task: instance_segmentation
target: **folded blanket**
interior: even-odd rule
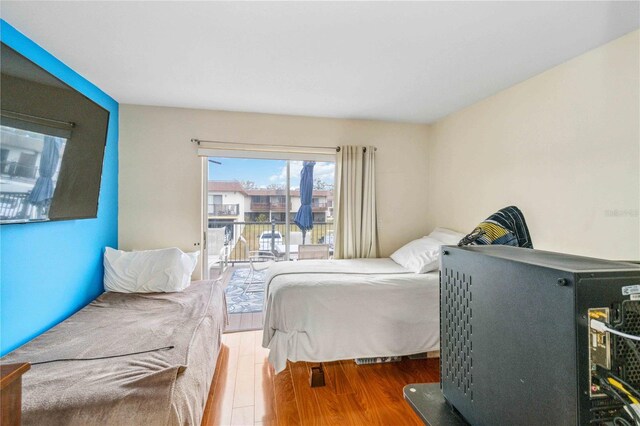
[[[473,231],[462,239],[458,244],[459,246],[470,245],[507,245],[528,248],[533,248],[531,238],[522,212],[516,206],[510,206],[502,209],[488,217],[485,221],[481,222]]]

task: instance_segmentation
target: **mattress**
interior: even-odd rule
[[[104,293],[82,310],[37,338],[2,358],[1,363],[30,362],[33,366],[23,377],[23,425],[196,425],[200,424],[221,343],[221,335],[226,319],[226,308],[223,289],[220,284],[212,281],[193,282],[184,292],[139,294]]]
[[[438,271],[426,274],[415,274],[387,258],[382,259],[316,260],[277,263],[270,267],[266,282],[263,346],[270,349],[269,358],[277,373],[285,369],[287,359],[294,362],[299,361],[323,362],[345,359],[385,356],[399,356],[439,350],[439,276]]]

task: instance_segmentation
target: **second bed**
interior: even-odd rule
[[[439,273],[415,274],[388,258],[378,259],[330,260],[283,262],[272,265],[266,280],[263,346],[270,349],[269,358],[277,373],[285,369],[287,360],[321,362],[358,358],[400,356],[439,350]]]

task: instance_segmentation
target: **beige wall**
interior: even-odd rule
[[[382,254],[387,255],[409,240],[427,234],[427,216],[427,126],[373,121],[328,119],[128,105],[120,105],[119,180],[119,246],[123,249],[141,249],[176,246],[184,250],[193,250],[200,240],[201,228],[201,163],[196,154],[196,146],[189,142],[191,138],[252,143],[291,144],[314,146],[334,146],[343,144],[372,145],[377,147],[377,176],[380,234]]]
[[[424,235],[436,226],[445,226],[464,232],[501,207],[514,203],[524,211],[537,248],[616,259],[640,259],[640,188],[639,31],[598,48],[447,117],[431,126],[354,120],[344,120],[126,105],[120,105],[119,244],[124,250],[175,246],[191,251],[200,240],[201,165],[191,138],[261,143],[333,146],[340,144],[370,144],[378,147],[378,193],[382,255],[387,255],[409,240]]]
[[[497,209],[514,203],[523,210],[536,248],[616,259],[640,259],[640,222],[638,212],[640,201],[639,31],[637,31],[591,51],[441,120],[429,128],[428,170],[430,187],[427,223],[467,231]]]

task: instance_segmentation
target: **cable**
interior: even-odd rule
[[[30,365],[36,365],[55,362],[70,361],[86,361],[106,359],[121,357],[132,355],[142,354],[156,351],[165,350],[170,350],[176,347],[172,345],[143,351],[120,354],[107,356],[80,358],[56,359],[44,361],[36,362],[31,362]]]
[[[607,381],[614,387],[620,390],[630,399],[633,404],[637,404],[639,403],[638,399],[635,398],[630,391],[627,390],[624,385],[618,381],[612,378],[607,378]]]
[[[603,392],[609,396],[613,398],[617,399],[624,404],[629,414],[632,418],[636,425],[640,426],[640,417],[638,414],[628,401],[627,401],[612,387],[604,380],[598,375],[596,376],[600,382],[600,387]]]
[[[622,402],[627,410],[626,412],[631,416],[633,421],[634,421],[635,425],[640,425],[640,418],[631,405],[623,398],[616,392],[612,390],[611,391],[605,390],[603,388],[604,393],[605,393],[611,397],[615,398]]]
[[[627,420],[621,417],[615,417],[613,420],[614,425],[629,426],[633,426]]]
[[[640,341],[640,336],[633,335],[621,332],[610,327],[602,321],[594,319],[590,319],[590,327],[598,331],[604,332],[608,332],[615,335],[636,341]]]
[[[625,339],[624,341],[631,350],[636,357],[636,358],[640,363],[640,353],[637,348],[635,344],[631,341],[629,339]]]
[[[630,384],[619,377],[608,371],[606,371],[606,375],[614,379],[622,384],[632,393],[638,398],[640,399],[640,392],[639,392],[632,386]]]

